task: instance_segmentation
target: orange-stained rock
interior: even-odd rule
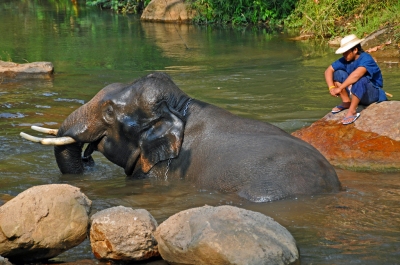
[[[335,114],[329,113],[321,119],[317,121],[307,128],[303,128],[293,133],[293,135],[309,143],[319,150],[329,161],[332,165],[343,168],[351,169],[374,170],[384,171],[393,170],[400,170],[400,101],[388,101],[375,104],[373,104],[364,109],[360,107],[357,111],[362,114],[355,123],[348,125],[342,125],[341,121],[348,110]]]
[[[197,13],[193,10],[189,9],[187,4],[182,0],[152,0],[146,7],[141,16],[141,20],[150,21],[175,22],[187,22],[192,20]]]

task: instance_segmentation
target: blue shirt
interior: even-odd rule
[[[355,70],[359,67],[364,67],[367,71],[365,75],[371,82],[375,87],[383,88],[383,80],[380,68],[370,54],[366,53],[367,52],[362,52],[359,57],[355,60],[350,62],[346,61],[343,57],[332,63],[333,70],[343,70],[349,74],[349,75]]]

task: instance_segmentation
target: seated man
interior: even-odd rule
[[[342,103],[332,109],[332,113],[337,113],[348,108],[348,112],[342,121],[344,125],[353,123],[361,115],[356,111],[359,104],[366,105],[387,100],[385,93],[382,89],[383,85],[383,80],[380,68],[374,60],[371,55],[363,51],[360,44],[364,39],[358,39],[354,34],[344,37],[341,41],[340,47],[335,54],[341,54],[344,56],[331,64],[325,71],[325,79],[331,95],[337,97],[341,97]]]

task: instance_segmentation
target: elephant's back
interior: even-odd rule
[[[320,152],[309,144],[293,136],[271,124],[239,117],[223,109],[204,103],[188,121],[189,125],[185,133],[183,149],[191,152],[187,157],[190,161],[190,167],[186,177],[197,176],[202,176],[194,180],[198,185],[217,189],[227,192],[235,191],[245,198],[255,201],[264,201],[275,200],[300,194],[311,194],[340,191],[340,183],[333,167]]]
[[[278,134],[287,133],[275,125],[269,123],[247,118],[241,117],[234,114],[226,110],[216,106],[200,101],[196,100],[194,104],[194,109],[191,110],[191,116],[188,120],[188,128],[191,124],[199,126],[199,124],[203,125],[203,130],[207,130],[214,131],[220,133],[233,133],[242,134],[255,133]]]
[[[314,194],[330,192],[336,192],[340,190],[340,183],[333,167],[320,152],[308,144],[287,134],[279,135],[260,133],[253,133],[241,134],[229,132],[224,134],[214,133],[208,134],[190,150],[198,150],[190,156],[195,165],[194,169],[202,178],[195,180],[200,186],[211,187],[226,192],[237,192],[247,199],[258,202],[275,200],[302,194]]]

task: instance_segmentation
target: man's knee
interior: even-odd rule
[[[335,71],[334,72],[333,79],[335,82],[339,82],[342,83],[348,78],[349,74],[343,70],[337,70]]]

